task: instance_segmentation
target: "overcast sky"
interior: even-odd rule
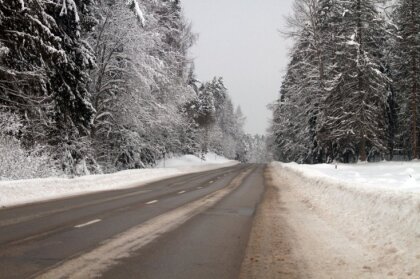
[[[206,81],[215,76],[222,76],[229,91],[235,105],[240,105],[247,119],[246,132],[264,134],[267,128],[271,114],[267,108],[268,104],[272,102],[278,97],[278,93],[288,60],[287,56],[290,45],[278,31],[285,26],[284,16],[291,14],[292,0],[182,0],[183,6],[187,19],[192,22],[194,32],[199,34],[199,40],[193,48],[191,54],[195,59],[196,72],[200,80]]]

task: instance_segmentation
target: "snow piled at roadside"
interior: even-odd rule
[[[412,192],[417,187],[405,187],[408,183],[403,174],[411,174],[413,179],[417,179],[416,171],[411,171],[410,169],[416,170],[418,163],[388,163],[347,166],[338,165],[338,170],[344,170],[338,174],[333,166],[300,166],[293,164],[272,163],[272,167],[275,173],[286,175],[292,183],[291,187],[296,195],[324,220],[345,234],[350,239],[356,241],[368,249],[374,251],[377,256],[377,268],[387,270],[389,278],[420,278],[420,193]]]
[[[211,170],[235,165],[239,162],[228,160],[224,158],[219,158],[215,160],[201,162],[199,158],[194,159],[189,155],[170,159],[170,164],[165,168],[142,169],[136,170],[127,170],[111,174],[97,175],[90,175],[74,178],[75,179],[53,177],[49,178],[7,181],[0,181],[0,207],[13,206],[33,202],[84,194],[95,192],[113,190],[123,189],[140,186],[150,182],[191,173]],[[210,157],[215,155],[209,154]]]
[[[351,182],[353,186],[358,187],[367,188],[365,187],[387,190],[394,190],[410,192],[420,192],[420,161],[414,161],[412,162],[390,162],[370,163],[348,164],[336,164],[301,165],[294,163],[282,164],[286,167],[305,174],[307,176],[316,179],[320,178],[327,179],[333,182]]]
[[[159,161],[157,165],[158,168],[164,168],[164,167],[168,168],[186,166],[200,166],[208,164],[220,164],[232,162],[230,160],[211,152],[209,153],[204,155],[204,160],[196,156],[192,155],[185,155],[181,157],[176,157],[164,160]]]

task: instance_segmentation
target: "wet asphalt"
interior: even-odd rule
[[[180,176],[129,189],[103,192],[8,208],[0,210],[0,278],[34,278],[57,265],[93,249],[109,238],[160,215],[199,199],[211,193],[228,186],[233,179],[245,170],[252,170],[240,186],[211,208],[197,215],[178,228],[163,235],[155,241],[113,266],[100,276],[104,278],[234,278],[238,276],[252,225],[254,214],[264,191],[264,165],[241,164],[231,167]]]

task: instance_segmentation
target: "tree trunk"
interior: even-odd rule
[[[360,124],[359,131],[360,135],[359,154],[359,160],[365,162],[363,161],[367,161],[366,146],[366,140],[365,127],[364,108],[362,108],[360,119]],[[357,13],[358,11],[357,20],[357,37],[359,45],[358,46],[358,60],[361,56],[361,50],[363,43],[362,25],[361,4],[361,0],[357,0]],[[363,90],[363,77],[364,73],[360,68],[360,61],[357,61],[358,73],[358,87],[359,95]],[[365,100],[365,96],[361,96],[362,100],[361,101]]]
[[[417,85],[415,79],[413,82],[411,97],[411,134],[412,154],[412,158],[415,159],[418,157],[417,148]],[[415,64],[415,58],[413,54],[413,71],[416,69]]]
[[[362,137],[362,139],[360,143],[359,150],[359,160],[363,162],[367,161],[366,145],[366,141],[365,137]]]
[[[208,153],[209,152],[208,148],[209,150],[209,129],[210,129],[209,125],[206,125],[205,132],[205,140],[204,153]]]

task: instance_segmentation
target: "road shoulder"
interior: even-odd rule
[[[317,207],[316,198],[307,195],[306,190],[310,185],[303,185],[302,178],[286,170],[270,166],[266,175],[267,191],[263,202],[258,210],[254,223],[245,259],[242,265],[241,279],[250,278],[335,278],[339,279],[358,278],[410,278],[410,274],[399,277],[401,266],[384,266],[382,256],[376,253],[372,247],[367,247],[358,241],[358,237],[350,237],[335,223],[329,217],[329,213]]]
[[[299,269],[291,248],[290,237],[294,233],[285,221],[284,214],[287,210],[280,198],[279,188],[274,185],[270,168],[266,168],[264,175],[266,186],[266,190],[264,194],[263,200],[256,213],[245,257],[241,268],[240,279],[263,278],[300,278]]]

